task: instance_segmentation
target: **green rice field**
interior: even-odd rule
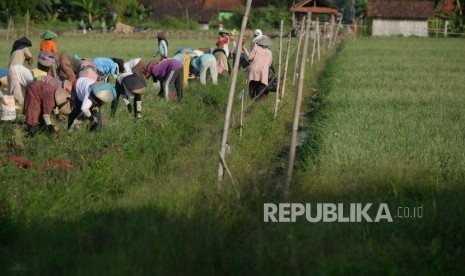
[[[233,108],[228,165],[238,186],[239,200],[228,176],[218,186],[216,175],[229,79],[220,78],[218,85],[201,86],[196,80],[190,81],[183,103],[166,102],[157,97],[151,81],[143,102],[143,119],[135,121],[121,106],[115,118],[109,118],[109,106],[104,106],[103,114],[106,119],[102,133],[89,133],[83,128],[73,133],[66,133],[65,122],[56,122],[61,132],[56,135],[39,134],[33,138],[27,136],[21,123],[0,123],[0,275],[133,275],[196,274],[203,275],[232,274],[331,274],[464,274],[462,263],[465,258],[465,211],[463,200],[465,193],[465,114],[463,110],[465,79],[465,54],[462,39],[410,38],[395,37],[349,40],[334,48],[325,50],[312,67],[307,62],[300,137],[305,137],[299,147],[289,199],[282,198],[296,88],[292,84],[297,39],[291,42],[290,76],[277,118],[273,119],[274,92],[266,100],[257,102],[246,112],[242,138],[239,134],[240,92],[245,88],[244,71],[240,72]],[[264,203],[286,203],[387,204],[393,222],[309,222],[302,216],[296,222],[264,223]],[[83,57],[112,56],[127,59],[139,57],[150,61],[155,50],[155,38],[91,37],[58,36],[57,50]],[[18,169],[11,160],[12,156],[22,156],[41,166],[50,158],[65,158],[73,164],[73,169]],[[168,39],[171,54],[180,46],[210,47],[213,41]],[[6,67],[12,41],[1,40],[0,67]],[[34,37],[32,52],[38,54],[39,39]],[[273,46],[274,63],[277,67],[277,46]]]

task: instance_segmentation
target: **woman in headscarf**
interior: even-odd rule
[[[26,90],[28,83],[32,82],[33,78],[32,74],[29,69],[23,66],[26,60],[29,66],[33,64],[33,57],[29,49],[32,45],[31,41],[27,37],[22,37],[14,42],[12,48],[10,55],[10,59],[8,69],[7,81],[8,85],[7,92],[8,95],[13,95],[18,103],[18,104],[22,106],[24,102],[24,98]]]
[[[116,76],[124,71],[124,61],[120,59],[107,57],[97,57],[92,60],[92,61],[95,65],[99,76],[99,80],[103,80],[106,81],[110,75],[115,79],[119,76]]]
[[[165,36],[164,32],[160,32],[157,34],[158,46],[158,50],[159,51],[155,52],[154,57],[157,57],[159,54],[160,56],[160,60],[163,60],[168,58],[168,42]]]
[[[31,41],[27,38],[26,37],[22,37],[14,42],[10,55],[9,67],[13,65],[23,65],[26,60],[29,66],[33,64],[33,57],[29,49],[32,45]]]
[[[136,74],[128,72],[129,73],[124,73],[119,76],[116,82],[115,89],[116,87],[116,98],[112,101],[111,108],[111,115],[114,116],[118,107],[119,99],[121,96],[130,114],[134,110],[134,114],[135,118],[141,118],[142,104],[142,95],[145,91],[147,85],[144,77]],[[134,108],[131,105],[129,99],[134,99]]]
[[[77,79],[76,84],[72,92],[71,97],[72,107],[73,105],[72,111],[68,118],[68,125],[69,131],[73,131],[80,120],[86,118],[91,122],[90,131],[102,130],[102,117],[100,109],[105,102],[112,102],[116,97],[116,90],[112,84],[101,81],[96,81],[89,78],[83,77]]]
[[[267,94],[268,81],[270,68],[272,65],[272,53],[269,47],[265,45],[256,44],[248,56],[250,64],[247,70],[247,78],[249,85],[249,93],[252,98],[260,97],[265,98]]]
[[[141,118],[141,113],[142,95],[145,91],[146,86],[145,73],[145,66],[143,60],[140,58],[134,58],[124,63],[124,72],[117,79],[115,84],[116,94],[116,98],[112,101],[111,108],[111,115],[114,116],[116,112],[119,102],[119,98],[121,97],[129,112],[131,113],[133,109],[134,109],[134,114],[136,118]],[[134,99],[134,108],[131,105],[129,99]]]
[[[29,133],[33,136],[38,130],[39,125],[45,126],[45,130],[51,133],[57,132],[56,131],[51,121],[51,114],[56,105],[55,93],[58,89],[62,89],[62,82],[50,76],[43,76],[36,79],[27,86],[26,99],[23,112],[26,117],[26,121]]]
[[[71,82],[72,83],[76,80],[76,75],[73,69],[70,58],[66,55],[61,53],[55,53],[54,58],[55,56],[57,75],[61,81],[67,80]]]
[[[229,40],[230,40],[229,36],[229,32],[228,32],[225,30],[220,30],[218,34],[218,39],[217,37],[216,45],[218,49],[222,49],[225,53],[226,57],[229,57]]]
[[[57,35],[49,30],[48,30],[44,32],[41,37],[43,39],[41,42],[40,47],[40,51],[44,51],[54,53],[58,52],[57,51],[56,45],[53,39],[57,37]]]
[[[181,101],[183,97],[183,65],[181,61],[174,59],[166,59],[160,62],[153,61],[147,64],[145,71],[146,78],[152,77],[154,83],[155,82],[160,81],[160,85],[161,89],[159,95],[163,97],[167,100],[171,99]],[[172,93],[173,90],[175,90],[176,94]]]
[[[202,54],[202,55],[194,57],[191,62],[191,67],[192,71],[195,75],[200,77],[200,82],[202,85],[206,85],[206,76],[209,69],[210,72],[210,76],[211,74],[213,84],[216,85],[217,83],[218,72],[217,71],[217,66],[215,57],[211,54]]]

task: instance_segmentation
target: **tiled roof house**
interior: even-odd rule
[[[391,36],[395,35],[412,36],[428,36],[428,19],[434,15],[434,0],[369,0],[367,13],[373,20],[372,36]]]

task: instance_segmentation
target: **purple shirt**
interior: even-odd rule
[[[174,71],[183,68],[183,63],[180,61],[175,59],[169,58],[171,59],[166,59],[162,61],[152,69],[152,75],[154,79],[161,80],[165,80],[169,75],[171,71]]]

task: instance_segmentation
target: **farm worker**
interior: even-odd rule
[[[22,37],[14,42],[13,45],[10,55],[9,67],[13,65],[23,65],[26,60],[29,66],[33,64],[33,57],[29,49],[32,45],[31,41],[27,38],[26,37]]]
[[[268,92],[267,90],[269,74],[270,67],[272,67],[272,53],[269,47],[264,46],[256,44],[250,53],[248,57],[250,64],[247,70],[247,80],[249,84],[249,91],[251,98],[260,97],[265,98]]]
[[[56,70],[58,78],[62,81],[67,80],[71,82],[72,83],[75,81],[76,77],[70,58],[66,55],[61,53],[55,53],[54,58],[55,56],[56,66]]]
[[[146,66],[145,73],[147,79],[151,76],[154,83],[160,80],[160,87],[161,87],[159,95],[163,97],[167,100],[172,99],[181,101],[183,97],[183,65],[181,61],[172,58],[170,59],[166,59],[160,62],[151,62]],[[175,89],[176,94],[171,93]]]
[[[141,95],[145,92],[147,85],[146,81],[144,77],[133,73],[122,73],[118,78],[115,85],[116,91],[116,98],[112,101],[111,108],[111,115],[114,116],[116,112],[118,105],[119,101],[119,97],[121,96],[129,112],[131,113],[133,109],[130,103],[129,99],[134,99],[134,114],[135,118],[141,118],[142,103],[142,99]]]
[[[26,117],[26,122],[28,127],[28,131],[32,136],[37,133],[39,125],[45,126],[45,130],[51,133],[57,132],[56,131],[51,121],[50,116],[53,110],[57,105],[61,108],[65,108],[69,110],[69,98],[70,94],[62,87],[63,83],[60,81],[50,76],[40,76],[27,86],[26,99],[23,112]]]
[[[140,58],[134,58],[124,63],[124,73],[135,73],[135,74],[140,76],[145,77],[145,75],[144,68],[145,70],[145,65],[142,59]]]
[[[193,58],[190,64],[193,72],[196,76],[200,76],[200,81],[202,85],[206,85],[206,79],[207,71],[210,70],[210,76],[211,74],[213,84],[216,85],[217,83],[217,79],[218,75],[217,70],[217,64],[214,55],[210,54],[203,54],[201,55]]]
[[[224,50],[226,57],[229,57],[229,42],[230,38],[229,36],[229,32],[225,30],[220,30],[218,34],[219,35],[217,39],[216,44],[217,48],[220,49]]]
[[[163,60],[168,58],[168,42],[165,36],[164,32],[160,32],[157,34],[158,46],[158,50],[159,51],[155,52],[154,57],[157,57],[159,54],[160,56],[160,60]]]
[[[240,44],[241,50],[240,66],[244,68],[248,66],[248,58],[249,52],[247,48],[245,47],[246,41],[245,37],[244,37],[241,43],[240,43],[235,39],[233,37],[233,47],[231,53],[231,57],[234,61],[235,59],[238,48],[239,43]],[[234,29],[232,33],[236,31]]]
[[[32,75],[24,65],[25,60],[29,66],[33,64],[33,57],[29,49],[32,45],[31,41],[27,37],[23,37],[15,41],[14,41],[10,55],[10,59],[8,67],[7,84],[8,84],[7,91],[7,95],[14,95],[16,101],[22,105],[24,101],[25,89],[28,83],[32,81]]]
[[[54,53],[58,52],[57,51],[55,43],[53,40],[53,39],[57,37],[57,35],[49,30],[48,30],[44,32],[41,37],[42,39],[40,46],[40,51],[44,51]]]
[[[11,65],[8,71],[8,79],[7,77],[8,85],[8,95],[13,95],[19,106],[23,106],[24,102],[25,92],[26,94],[26,88],[28,84],[32,82],[34,78],[32,72],[27,68],[22,65]]]
[[[113,58],[107,57],[97,57],[92,60],[92,61],[95,65],[97,69],[97,72],[99,76],[99,80],[104,80],[106,81],[109,76],[112,75],[115,80],[117,78],[117,74],[121,73],[124,69],[124,62],[120,59]]]
[[[77,77],[79,78],[84,77],[89,78],[95,81],[98,79],[98,75],[96,66],[95,65],[92,61],[84,60],[82,60],[78,62],[76,73],[77,71]]]
[[[174,59],[181,61],[183,65],[183,83],[184,87],[187,87],[188,83],[190,68],[189,70],[191,59],[190,55],[186,52],[179,52],[181,53],[177,53],[173,58]]]
[[[102,130],[102,116],[100,110],[101,106],[106,102],[108,103],[113,101],[116,97],[116,91],[114,87],[111,83],[106,83],[102,81],[96,81],[89,78],[83,77],[77,79],[76,84],[72,92],[71,97],[72,107],[73,105],[72,111],[68,118],[68,127],[69,131],[73,131],[81,119],[86,118],[91,122],[90,131]]]

